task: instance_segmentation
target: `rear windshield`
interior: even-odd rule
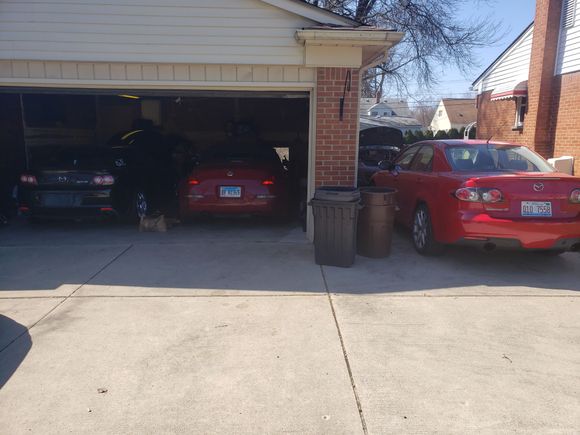
[[[451,146],[447,147],[445,152],[448,160],[455,171],[498,172],[554,172],[554,169],[543,159],[524,146],[503,145],[495,144],[482,144],[474,146]]]
[[[215,148],[211,148],[202,153],[201,158],[201,162],[248,162],[255,161],[276,163],[281,164],[280,158],[274,149],[267,148],[265,149],[250,149],[224,148],[217,147]]]
[[[37,170],[46,170],[50,169],[59,170],[70,170],[74,169],[93,170],[99,170],[108,169],[112,163],[110,152],[103,148],[77,146],[41,146],[41,147],[29,149],[29,168]]]

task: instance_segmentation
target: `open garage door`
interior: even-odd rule
[[[135,207],[136,194],[146,195],[148,212],[178,215],[179,194],[186,196],[208,194],[193,192],[183,188],[207,156],[215,156],[212,150],[225,149],[235,152],[231,158],[250,155],[259,160],[268,155],[272,162],[277,158],[282,172],[268,174],[262,161],[255,164],[264,184],[253,188],[232,177],[232,182],[222,182],[227,187],[243,186],[240,190],[231,189],[235,196],[222,199],[231,206],[260,196],[263,203],[270,196],[284,197],[269,209],[274,216],[285,210],[294,219],[305,219],[305,205],[308,184],[309,92],[259,92],[209,91],[97,90],[13,89],[0,96],[15,101],[22,118],[18,128],[22,141],[3,144],[3,151],[24,155],[25,174],[36,177],[23,207],[29,211],[46,206],[47,211],[60,215],[89,213],[130,214],[138,211]],[[85,191],[110,172],[114,179],[111,196],[104,202],[97,198],[102,192],[89,198],[77,193],[66,199],[60,194],[67,189]],[[241,167],[239,161],[224,161],[223,177]],[[237,213],[260,213],[262,209],[238,207]],[[268,182],[283,187],[284,195],[270,188]],[[220,180],[214,186],[220,202]],[[128,175],[120,176],[122,170],[131,165]],[[48,193],[39,195],[43,182]],[[126,185],[116,193],[117,182]],[[251,168],[254,162],[245,162]]]

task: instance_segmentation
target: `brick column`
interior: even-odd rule
[[[550,128],[551,120],[551,110],[553,98],[554,77],[559,36],[562,7],[563,0],[537,0],[534,26],[529,78],[528,83],[528,112],[525,122],[525,142],[539,153],[545,157],[552,157],[553,151],[553,133]]]
[[[358,128],[359,116],[359,73],[358,69],[323,67],[325,68],[317,68],[316,97],[316,125],[315,186],[328,185],[355,186],[356,182],[355,178],[357,163]],[[350,91],[345,92],[343,119],[340,121],[340,99],[343,95],[347,71],[351,71],[351,82]]]

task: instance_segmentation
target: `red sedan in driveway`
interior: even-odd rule
[[[413,242],[418,253],[429,255],[438,253],[445,244],[479,244],[489,251],[499,247],[510,247],[544,251],[556,254],[572,250],[580,251],[580,178],[556,172],[545,160],[525,146],[477,141],[446,140],[420,142],[406,149],[392,162],[381,162],[382,170],[373,176],[374,185],[397,188],[399,209],[396,220],[412,228]]]
[[[200,164],[192,171],[188,178],[181,183],[179,191],[180,215],[185,219],[201,213],[216,214],[238,214],[284,216],[288,211],[288,194],[286,170],[274,149],[239,150],[233,147],[221,147],[208,150],[201,158]]]

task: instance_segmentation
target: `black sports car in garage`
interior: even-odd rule
[[[155,131],[136,130],[113,137],[106,146],[97,147],[73,146],[44,146],[30,152],[29,170],[20,177],[19,206],[21,212],[35,218],[78,218],[108,216],[120,216],[129,220],[136,220],[154,209],[162,209],[176,200],[176,189],[179,176],[174,166],[172,154],[176,140]]]

